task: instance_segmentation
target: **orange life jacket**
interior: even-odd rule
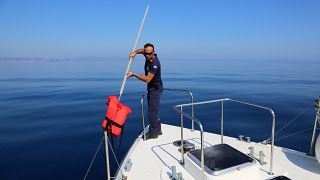
[[[124,124],[128,115],[132,113],[131,109],[128,107],[119,102],[117,97],[115,96],[109,96],[107,100],[106,101],[107,106],[108,104],[108,108],[106,112],[105,119],[104,119],[102,124],[102,128],[106,130],[108,134],[111,134],[117,137],[121,134]]]

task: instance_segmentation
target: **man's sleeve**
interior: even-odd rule
[[[151,63],[149,67],[149,72],[153,74],[156,74],[159,68],[159,64],[157,63]]]

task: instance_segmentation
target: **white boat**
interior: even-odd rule
[[[145,179],[160,180],[164,179],[187,180],[229,180],[233,179],[254,180],[281,180],[291,179],[296,180],[320,180],[320,138],[318,137],[315,149],[315,157],[313,154],[317,125],[320,121],[320,103],[318,99],[315,104],[317,111],[311,145],[309,154],[274,145],[275,124],[276,122],[275,115],[272,109],[264,106],[228,98],[198,102],[193,102],[192,93],[186,90],[173,90],[176,91],[185,91],[191,95],[191,103],[177,105],[173,108],[180,114],[180,118],[181,123],[180,127],[166,124],[162,124],[162,130],[163,134],[156,139],[145,140],[141,137],[148,131],[148,127],[145,128],[144,122],[143,101],[144,94],[141,99],[143,132],[137,138],[122,161],[114,177],[116,179],[139,180]],[[270,130],[271,137],[269,141],[259,142],[252,142],[250,137],[238,136],[240,137],[229,137],[224,135],[224,104],[230,101],[246,105],[253,108],[259,108],[267,111],[271,114],[270,123],[272,127]],[[194,106],[199,106],[213,103],[220,103],[221,107],[221,133],[219,134],[204,132],[201,122],[194,115]],[[108,146],[106,142],[107,178],[110,179]],[[191,116],[182,110],[190,106],[192,110]],[[192,124],[192,128],[188,129],[183,126],[187,122]]]

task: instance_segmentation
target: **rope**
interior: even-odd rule
[[[293,133],[283,137],[275,139],[274,141],[276,141],[284,139],[290,137],[294,135],[300,134],[300,133],[308,131],[313,129],[314,128],[310,128],[297,132]],[[269,139],[267,140],[266,140],[256,143],[258,144],[262,143],[263,144],[270,144],[271,142],[271,140]],[[319,130],[320,128],[316,128],[316,130]]]
[[[83,179],[83,180],[87,180],[86,179],[90,171],[92,166],[99,151],[102,143],[104,140],[104,136],[102,136],[101,140],[98,147],[97,148],[92,160],[91,161],[90,165],[89,166]],[[119,167],[120,167],[119,163],[117,159],[113,149],[110,143],[109,139],[108,138],[108,142],[110,146],[110,148],[111,150],[115,160],[118,166]],[[116,177],[112,177],[110,178],[114,178]]]
[[[287,138],[291,136],[296,135],[300,133],[308,131],[313,129],[314,128],[309,128],[304,130],[291,134],[288,135],[280,138],[275,139],[275,141],[276,141]],[[317,130],[320,129],[320,128],[316,128]]]
[[[97,154],[98,154],[98,152],[104,139],[104,136],[103,136],[97,149],[96,150],[96,151],[92,160],[91,161],[90,165],[89,166],[83,179],[84,180],[86,179],[88,174],[91,169],[92,166]]]
[[[278,134],[284,129],[296,120],[297,120],[299,116],[300,116],[308,110],[309,110],[310,106],[314,105],[312,104],[310,105],[309,105],[302,111],[296,116],[281,128],[276,132],[274,136],[276,136]],[[260,142],[262,143],[270,143],[271,141],[271,137],[263,141]]]
[[[109,140],[109,138],[107,138],[108,144],[109,142],[110,148],[111,150],[115,160],[118,166],[118,169],[120,167],[119,163],[117,159],[113,149]]]
[[[293,122],[296,120],[297,120],[297,118],[307,111],[310,107],[310,106],[314,105],[312,104],[310,105],[309,105],[302,111],[296,116],[286,124],[279,130],[275,133],[275,136],[278,134],[284,129],[288,126]]]

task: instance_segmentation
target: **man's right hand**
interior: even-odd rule
[[[127,79],[128,78],[135,76],[136,75],[132,72],[129,72],[125,75],[127,75]]]
[[[136,54],[138,54],[134,51],[132,51],[129,56],[129,59],[132,60],[134,59]]]

